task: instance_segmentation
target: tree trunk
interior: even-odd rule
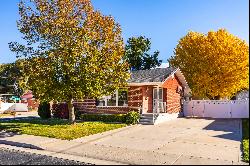
[[[75,123],[75,116],[73,103],[73,99],[72,99],[67,102],[68,106],[69,114],[69,122],[73,124]]]

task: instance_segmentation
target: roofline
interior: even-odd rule
[[[161,86],[162,84],[162,82],[143,82],[139,83],[128,83],[128,86],[138,86],[151,85]]]
[[[153,85],[162,87],[165,82],[169,79],[175,74],[178,72],[183,76],[183,79],[181,80],[178,75],[176,75],[184,87],[184,88],[187,93],[191,92],[191,90],[183,74],[180,69],[181,68],[179,68],[175,69],[173,72],[172,71],[169,75],[164,81],[160,82],[148,82],[132,83],[128,83],[128,86],[141,86],[150,85],[154,86]]]
[[[171,74],[170,72],[169,76],[163,81],[162,82],[163,85],[169,78],[173,76],[173,74],[174,74],[178,71],[176,70],[181,70],[179,68],[175,69]]]
[[[153,85],[162,86],[164,82],[174,73],[180,68],[178,68],[172,72],[167,78],[167,79],[163,80],[165,81],[160,82],[141,82],[137,83],[133,82],[134,83],[128,83],[129,86],[138,86],[149,85]],[[150,68],[149,70],[151,70]]]
[[[191,91],[191,90],[183,74],[180,69],[181,68],[178,68],[170,74],[162,83],[162,85],[170,78],[179,71],[179,72],[183,77],[183,81],[181,81],[179,77],[177,76],[179,75],[176,75],[181,83],[182,83],[187,93],[190,93]]]

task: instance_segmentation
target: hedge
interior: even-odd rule
[[[81,115],[80,116],[80,120],[87,121],[96,121],[111,122],[118,122],[125,123],[126,121],[126,114],[117,114],[107,115],[101,114],[103,115],[97,114],[83,114]]]
[[[110,114],[112,115],[104,114],[83,114],[79,116],[80,120],[87,121],[94,121],[111,122],[117,122],[131,124],[135,124],[139,122],[139,120],[140,116],[138,112],[133,112],[133,111],[126,114]]]

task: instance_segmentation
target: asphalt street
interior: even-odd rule
[[[13,150],[2,148],[0,148],[0,165],[91,165],[93,164],[80,162],[69,160],[53,157],[42,155],[35,154]]]

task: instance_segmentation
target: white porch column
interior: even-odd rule
[[[156,104],[157,108],[157,113],[159,113],[159,86],[157,86],[157,100]]]
[[[118,106],[118,101],[119,97],[118,94],[118,90],[116,90],[116,106]]]

